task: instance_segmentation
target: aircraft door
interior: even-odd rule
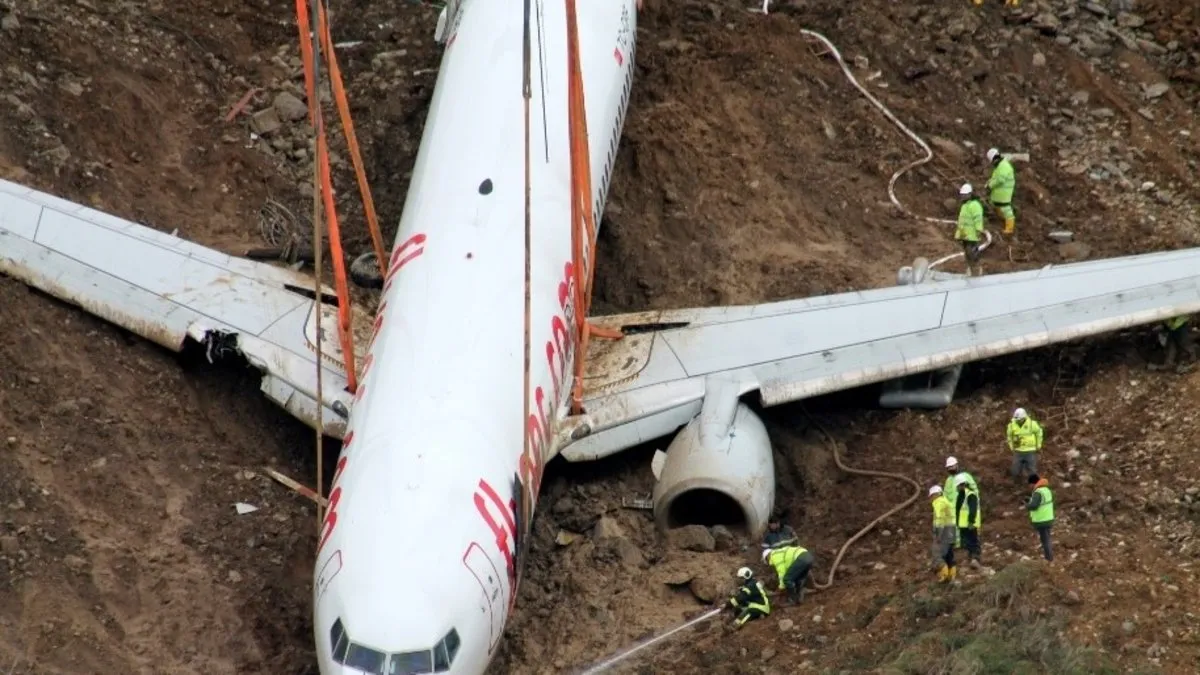
[[[463,558],[464,565],[475,577],[480,585],[483,596],[482,605],[488,615],[490,628],[489,653],[496,648],[502,633],[504,618],[507,607],[504,596],[503,582],[498,569],[483,549],[476,543],[472,543]]]

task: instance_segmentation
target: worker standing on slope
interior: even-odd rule
[[[748,567],[742,567],[736,572],[741,583],[727,604],[736,611],[737,615],[733,623],[734,629],[739,628],[749,621],[767,616],[770,612],[770,603],[765,589],[762,583],[754,577],[752,570]]]
[[[1050,534],[1054,519],[1053,495],[1048,485],[1048,481],[1035,473],[1029,476],[1028,481],[1033,487],[1033,491],[1025,506],[1029,513],[1032,524],[1039,536],[1044,558],[1048,561],[1053,561],[1053,555]]]
[[[1015,172],[1009,159],[1001,155],[1000,151],[994,147],[987,151],[986,156],[993,169],[986,186],[990,191],[989,198],[992,206],[1001,217],[1004,224],[1003,232],[1007,237],[1015,234],[1015,213],[1012,206],[1012,199],[1015,188]]]
[[[803,600],[804,586],[813,563],[813,556],[806,548],[793,545],[763,551],[762,560],[775,569],[779,582],[778,589],[787,591],[792,604],[797,604]]]
[[[984,228],[984,219],[982,203],[974,193],[971,184],[967,183],[961,186],[959,192],[962,203],[960,207],[955,234],[955,239],[959,241],[962,246],[967,269],[967,276],[982,276],[982,267],[979,262],[980,256],[980,241]]]
[[[933,512],[933,537],[934,565],[938,572],[938,582],[944,582],[953,581],[956,576],[956,567],[954,557],[954,551],[957,534],[955,519],[952,505],[943,493],[942,487],[934,485],[929,490]]]
[[[955,484],[955,478],[960,475],[965,476],[970,487],[978,493],[978,489],[977,484],[973,476],[961,469],[955,457],[947,457],[945,465],[948,476],[942,489],[942,492],[949,504],[953,505],[957,503],[958,490]],[[956,536],[954,544],[955,548],[962,548],[962,541]]]
[[[1024,408],[1017,408],[1006,430],[1007,443],[1009,448],[1014,454],[1013,460],[1010,470],[1010,475],[1018,481],[1026,468],[1030,474],[1036,474],[1038,454],[1042,448],[1044,432],[1040,424],[1035,420],[1029,417]]]
[[[954,478],[957,495],[955,504],[956,524],[963,547],[967,550],[970,563],[973,567],[980,567],[981,545],[979,537],[979,530],[981,526],[981,507],[977,491],[971,486],[965,474],[960,474]]]
[[[797,539],[794,530],[789,526],[781,523],[778,518],[774,518],[768,522],[768,530],[764,536],[764,539],[762,544],[764,548],[774,548],[796,544],[795,543]]]
[[[1181,315],[1166,320],[1163,325],[1166,331],[1165,340],[1166,355],[1163,365],[1151,363],[1147,366],[1151,370],[1160,370],[1170,368],[1175,364],[1178,353],[1182,352],[1186,360],[1193,361],[1196,357],[1195,347],[1190,333],[1191,329],[1191,315]],[[1191,363],[1178,365],[1177,372],[1183,373],[1190,369]]]

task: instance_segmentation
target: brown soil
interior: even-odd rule
[[[1138,2],[1144,36],[1170,48],[1114,51],[1089,58],[1032,27],[1046,9],[1062,15],[1060,36],[1096,35],[1095,17],[1069,3],[1027,2],[1017,18],[996,5],[791,0],[766,18],[735,3],[650,0],[640,23],[638,80],[602,237],[597,303],[601,312],[778,299],[890,284],[899,265],[953,251],[948,228],[903,217],[887,201],[886,180],[919,153],[798,31],[810,27],[833,39],[857,74],[901,119],[935,145],[936,160],[901,179],[896,193],[916,213],[951,218],[960,181],[984,182],[983,150],[992,145],[1033,156],[1019,167],[1020,243],[988,254],[988,272],[1029,268],[1079,254],[1045,243],[1048,230],[1067,228],[1098,257],[1200,244],[1196,186],[1199,18],[1191,0]],[[311,434],[259,396],[255,374],[175,357],[9,280],[0,279],[6,329],[0,349],[0,484],[3,494],[0,666],[16,673],[314,673],[309,617],[314,508],[258,472],[269,463],[307,483],[315,481]],[[1144,373],[1154,340],[1143,330],[1069,348],[1044,350],[971,367],[955,406],[935,414],[869,410],[859,392],[763,412],[776,446],[781,506],[817,557],[821,581],[844,538],[910,489],[898,482],[843,476],[805,414],[812,412],[844,446],[848,464],[907,472],[924,483],[940,480],[943,455],[953,451],[980,478],[986,499],[985,562],[1002,574],[966,572],[960,588],[930,590],[926,564],[928,512],[923,500],[859,543],[845,558],[834,587],[731,636],[711,626],[660,648],[640,663],[654,672],[784,672],[874,668],[899,662],[902,647],[932,630],[955,631],[955,606],[995,610],[979,600],[1020,556],[1037,557],[1035,539],[1015,505],[1027,489],[1007,482],[1001,432],[1010,408],[1024,404],[1047,425],[1045,470],[1058,489],[1060,518],[1055,568],[1031,574],[1019,598],[1061,618],[1065,644],[1101,649],[1121,667],[1193,673],[1200,658],[1194,537],[1200,489],[1195,458],[1199,377]],[[268,196],[302,212],[308,175],[302,125],[251,138],[247,114],[225,122],[230,107],[255,86],[250,111],[267,108],[277,91],[298,91],[294,21],[286,7],[260,0],[19,3],[0,34],[0,175],[235,253],[261,244],[259,211]],[[646,513],[620,509],[620,498],[650,491],[649,447],[600,464],[555,467],[545,484],[530,562],[496,672],[554,672],[583,665],[704,609],[696,595],[719,599],[735,567],[753,560],[756,547],[704,554],[675,550],[659,540]],[[437,65],[434,7],[366,0],[335,25],[337,41],[363,41],[340,51],[379,212],[390,236],[398,220]],[[367,248],[352,177],[343,158],[338,164],[351,254]],[[1162,81],[1173,89],[1149,100],[1142,87]],[[585,535],[566,547],[554,543],[561,530]],[[234,503],[251,502],[261,510],[238,517]],[[587,536],[605,514],[604,537]]]

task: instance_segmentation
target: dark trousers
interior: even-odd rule
[[[961,528],[959,530],[963,547],[967,550],[969,559],[974,560],[979,560],[981,555],[981,545],[977,528]]]
[[[752,608],[748,608],[740,611],[734,622],[735,626],[740,627],[750,620],[759,619],[768,615],[760,609]]]
[[[1187,324],[1177,329],[1169,331],[1167,337],[1168,341],[1167,345],[1165,365],[1169,366],[1174,365],[1180,352],[1184,358],[1191,360],[1195,359],[1195,348],[1192,341],[1190,331],[1190,325]]]
[[[1053,556],[1051,537],[1051,533],[1052,523],[1042,523],[1034,525],[1039,537],[1044,558],[1048,561],[1053,561]]]
[[[1010,475],[1019,481],[1023,478],[1023,474],[1027,470],[1029,474],[1033,474],[1037,473],[1038,451],[1029,451],[1027,452],[1013,452],[1013,460],[1010,469]]]
[[[803,598],[803,589],[814,560],[811,552],[804,552],[790,566],[784,576],[784,585],[787,590],[789,597],[796,601]]]
[[[955,560],[953,544],[937,544],[940,550],[941,555],[940,558],[943,563],[948,567],[952,568],[956,565]]]

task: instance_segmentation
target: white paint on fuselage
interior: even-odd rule
[[[539,439],[540,456],[522,466],[524,361],[525,147],[522,3],[469,0],[449,23],[451,29],[391,260],[400,270],[390,275],[359,398],[350,415],[348,441],[339,462],[315,569],[314,630],[321,673],[346,671],[331,660],[330,627],[340,617],[352,642],[388,653],[430,649],[454,627],[462,641],[451,672],[482,673],[499,643],[516,592],[505,555],[482,511],[492,518],[520,567],[512,529],[523,539],[555,423],[563,413],[570,386],[573,308],[567,283],[571,249],[565,6],[562,2],[532,2],[530,124],[532,191],[530,427]],[[588,117],[595,213],[599,222],[630,91],[636,22],[634,0],[579,3],[580,47]]]

